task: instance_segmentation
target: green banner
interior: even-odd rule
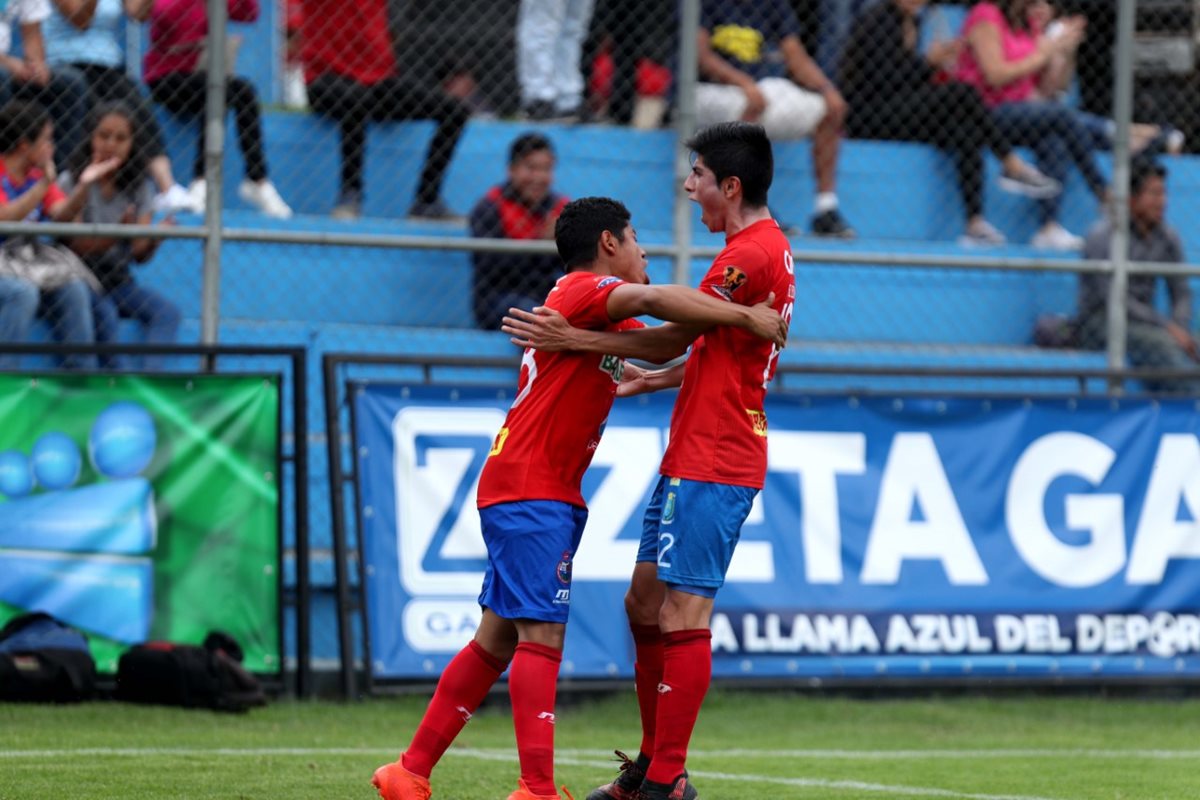
[[[156,640],[199,644],[212,629],[233,635],[244,649],[247,668],[267,674],[280,671],[279,590],[279,378],[241,375],[166,376],[79,375],[68,373],[36,376],[0,374],[0,623],[23,611],[45,610],[86,633],[101,672],[115,672],[118,656],[131,644]]]

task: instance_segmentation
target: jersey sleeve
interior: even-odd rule
[[[770,289],[769,282],[769,261],[761,245],[750,241],[734,243],[721,252],[698,287],[700,291],[716,298],[744,305],[751,305],[762,300]]]
[[[616,276],[585,273],[575,277],[569,276],[560,282],[558,289],[561,294],[554,305],[574,327],[589,329],[603,329],[612,324],[607,308],[608,297],[615,288],[626,282]]]

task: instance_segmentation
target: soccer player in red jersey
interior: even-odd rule
[[[529,349],[523,355],[517,395],[493,445],[479,481],[478,503],[489,562],[479,601],[484,613],[473,639],[447,666],[411,743],[398,761],[379,768],[372,779],[384,800],[426,800],[430,795],[429,773],[507,667],[521,776],[511,800],[558,799],[553,776],[553,732],[557,679],[569,607],[572,563],[588,515],[579,485],[598,444],[621,380],[643,377],[639,369],[607,354],[539,352]],[[545,300],[575,326],[598,331],[645,327],[632,317],[645,314],[689,324],[738,326],[750,337],[783,344],[787,325],[768,301],[749,307],[710,299],[682,286],[647,286],[646,261],[624,205],[608,198],[586,198],[566,204],[556,225],[556,245],[568,271]]]
[[[684,364],[666,370],[642,373],[621,388],[620,395],[682,384],[671,418],[669,442],[660,469],[661,476],[645,515],[642,538],[626,602],[636,653],[635,682],[644,733],[637,761],[626,760],[617,780],[592,792],[587,800],[695,800],[699,795],[684,771],[688,743],[711,678],[711,612],[753,499],[763,485],[767,464],[767,422],[764,410],[765,389],[775,371],[780,345],[747,336],[744,331],[725,326],[677,325],[617,333],[569,328],[563,318],[545,310],[530,315],[513,310],[504,327],[518,344],[552,350],[602,352],[663,363],[692,348]],[[684,187],[702,210],[701,220],[711,232],[724,231],[727,243],[702,280],[698,292],[734,305],[752,306],[770,298],[784,321],[790,321],[796,291],[790,245],[767,209],[767,193],[774,173],[771,146],[761,126],[735,121],[703,129],[686,144],[696,156]]]

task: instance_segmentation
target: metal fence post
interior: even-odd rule
[[[1109,369],[1118,370],[1124,367],[1126,358],[1129,221],[1130,135],[1132,117],[1132,52],[1135,23],[1135,0],[1118,1],[1114,86],[1114,116],[1116,127],[1113,145],[1113,176],[1111,185],[1112,221],[1110,252],[1112,270],[1107,307],[1107,360]],[[1122,391],[1123,383],[1117,379],[1109,382],[1109,393],[1116,394]]]
[[[676,149],[676,185],[673,225],[673,237],[676,249],[672,281],[679,284],[690,284],[690,274],[692,219],[691,203],[683,186],[691,168],[689,154],[684,150],[683,143],[691,137],[695,129],[695,98],[698,75],[697,35],[700,20],[699,0],[683,0],[680,15],[678,85],[676,129],[679,143]]]
[[[207,0],[208,31],[207,40],[207,85],[205,114],[203,122],[205,133],[205,180],[207,189],[205,215],[207,226],[204,250],[201,317],[201,343],[216,344],[219,319],[220,264],[222,227],[221,218],[223,179],[222,161],[224,149],[224,125],[226,105],[226,46],[227,0]]]

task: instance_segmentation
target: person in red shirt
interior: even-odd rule
[[[599,442],[614,398],[622,382],[643,378],[640,369],[608,354],[527,351],[523,355],[516,398],[494,442],[479,481],[477,499],[489,562],[479,600],[483,617],[472,641],[449,663],[413,739],[398,761],[379,768],[372,778],[383,800],[428,800],[430,793],[429,774],[501,673],[507,668],[521,776],[511,800],[558,799],[553,776],[553,733],[556,687],[570,600],[572,561],[588,515],[580,484]],[[764,337],[765,345],[782,344],[787,327],[767,298],[753,306],[725,303],[679,286],[648,286],[645,254],[639,246],[626,207],[609,198],[586,198],[566,204],[555,227],[556,245],[568,271],[550,292],[545,302],[574,324],[594,331],[618,331],[644,327],[631,317],[645,314],[699,326],[736,325],[749,337]]]
[[[538,349],[600,352],[664,363],[692,347],[686,362],[666,370],[641,373],[621,387],[621,395],[682,384],[672,415],[669,441],[660,469],[661,477],[645,514],[642,540],[626,602],[636,653],[635,680],[644,733],[637,761],[625,763],[617,780],[592,792],[587,800],[691,800],[698,796],[684,769],[687,747],[711,678],[711,616],[715,594],[723,583],[742,526],[763,483],[767,465],[767,421],[764,409],[765,390],[774,373],[781,345],[749,337],[744,331],[725,326],[675,325],[616,334],[570,328],[564,318],[545,308],[531,314],[513,310],[503,326],[517,344]],[[734,121],[703,129],[686,144],[696,155],[685,188],[702,210],[701,220],[711,232],[724,231],[727,243],[701,282],[698,292],[743,307],[771,301],[784,321],[790,321],[796,292],[790,245],[766,207],[773,170],[772,148],[762,126]]]
[[[303,0],[300,38],[310,107],[338,121],[341,138],[341,190],[332,213],[335,218],[351,219],[362,215],[367,122],[431,119],[437,123],[409,216],[442,219],[455,216],[441,198],[441,185],[455,147],[470,114],[468,108],[454,97],[399,74],[392,46],[385,0]]]
[[[143,60],[143,74],[154,101],[173,113],[196,118],[203,114],[207,100],[207,79],[205,53],[208,30],[207,4],[202,0],[154,0],[133,9],[136,20],[150,23],[149,46]],[[244,177],[238,188],[239,197],[270,217],[289,219],[294,214],[268,176],[268,166],[264,148],[259,100],[253,84],[245,78],[229,75],[226,79],[226,103],[233,109],[239,142],[245,160]],[[202,122],[193,164],[193,179],[188,189],[191,207],[203,209],[208,198],[204,167],[205,158],[206,126]],[[234,22],[252,22],[259,17],[259,0],[228,0],[228,18]]]

